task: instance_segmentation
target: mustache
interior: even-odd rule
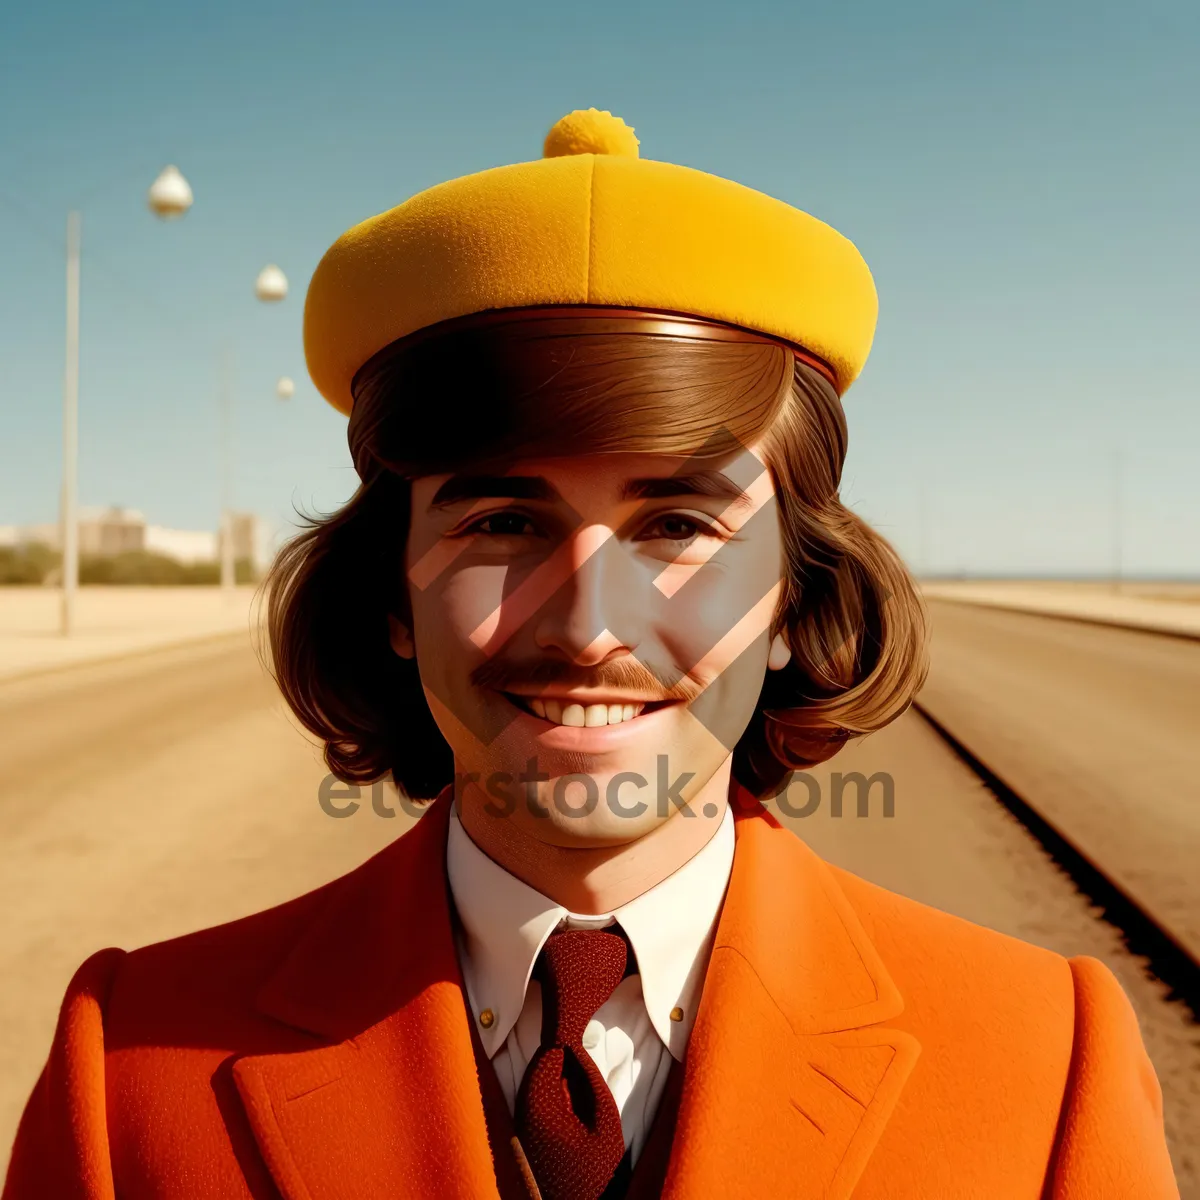
[[[587,667],[565,661],[550,659],[527,662],[497,657],[486,660],[471,671],[469,678],[473,686],[503,691],[516,686],[540,688],[552,685],[645,693],[661,700],[692,702],[706,689],[683,671],[657,672],[632,656]]]

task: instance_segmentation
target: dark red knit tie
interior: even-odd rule
[[[585,1027],[622,980],[626,966],[626,943],[621,936],[599,930],[566,930],[552,934],[543,947],[535,973],[542,987],[542,1043],[527,1067],[517,1097],[515,1115],[517,1133],[544,1200],[597,1200],[622,1161],[625,1150],[619,1110],[605,1080],[581,1041]]]

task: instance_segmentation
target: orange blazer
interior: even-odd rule
[[[1065,958],[912,902],[826,864],[750,798],[739,793],[733,870],[686,1058],[683,1091],[663,1195],[674,1200],[732,1197],[881,1200],[1098,1200],[1178,1197],[1165,1143],[1160,1090],[1129,1002],[1109,970],[1094,958]],[[451,923],[444,854],[450,791],[410,830],[353,872],[283,905],[234,922],[128,952],[105,948],[83,962],[67,989],[49,1058],[20,1121],[3,1200],[205,1200],[496,1200],[498,1194]]]

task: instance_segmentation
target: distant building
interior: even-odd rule
[[[60,526],[56,523],[41,524],[15,527],[15,545],[24,545],[37,542],[43,543],[54,549],[60,549]]]
[[[115,556],[122,553],[139,551],[145,549],[145,534],[146,526],[144,514],[136,510],[113,506],[108,508],[81,508],[79,514],[79,551],[81,555]]]
[[[220,532],[200,530],[182,530],[147,524],[144,515],[137,510],[111,506],[106,508],[81,508],[79,512],[79,551],[81,555],[113,556],[124,552],[141,550],[166,555],[186,564],[220,561]],[[250,559],[256,570],[261,570],[273,558],[272,531],[255,513],[233,512],[232,517],[234,559]],[[61,525],[54,522],[22,526],[0,526],[0,546],[18,546],[40,541],[61,552]]]
[[[152,552],[167,555],[185,564],[217,561],[218,536],[215,532],[205,531],[178,530],[150,524],[145,530],[145,549]]]
[[[230,516],[234,560],[249,559],[256,571],[264,568],[272,556],[270,541],[271,530],[255,513],[233,512]],[[221,540],[219,534],[216,540],[217,557],[220,558]]]
[[[78,525],[79,553],[87,555],[112,555],[145,548],[145,518],[140,511],[115,506],[105,507],[80,507]],[[61,551],[61,527],[59,522],[4,528],[13,530],[12,540],[6,544],[17,545],[39,542]]]

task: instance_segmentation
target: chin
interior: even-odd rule
[[[554,779],[547,784],[542,784],[539,790],[538,802],[547,815],[542,817],[523,809],[520,815],[522,823],[532,836],[543,842],[561,847],[594,848],[623,845],[640,839],[664,823],[667,817],[658,815],[652,802],[648,802],[644,811],[635,816],[623,816],[606,805],[601,791],[601,800],[588,812],[580,789],[577,785],[568,790],[566,800],[560,805],[555,804]],[[629,807],[633,802],[625,799],[625,806]],[[571,808],[580,810],[572,816]]]
[[[720,768],[722,759],[712,752],[711,735],[695,736],[682,709],[666,712],[641,729],[617,730],[622,736],[620,745],[579,746],[576,735],[603,734],[603,730],[567,728],[548,732],[544,722],[532,731],[515,719],[490,746],[487,754],[472,761],[469,768],[479,782],[475,785],[491,797],[488,815],[514,820],[529,837],[551,845],[590,847],[624,844],[642,838],[678,815],[689,821],[695,815],[683,806],[691,803]]]

